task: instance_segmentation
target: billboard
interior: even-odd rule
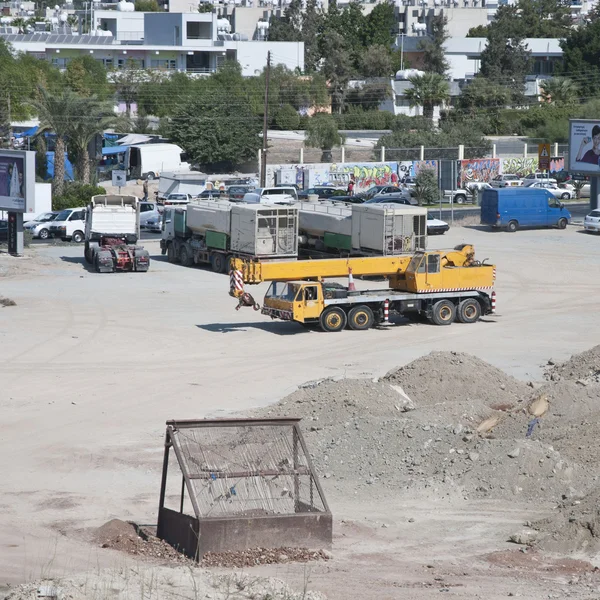
[[[29,205],[33,206],[35,190],[35,152],[14,150],[0,150],[0,210],[25,213]]]
[[[585,120],[569,119],[569,170],[585,174],[600,176],[600,120]]]

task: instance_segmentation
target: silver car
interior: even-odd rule
[[[44,240],[48,239],[51,237],[49,229],[49,223],[55,220],[60,211],[51,211],[53,212],[44,213],[37,216],[32,220],[24,223],[23,227],[24,231],[27,231],[31,233],[33,238],[38,238]]]
[[[600,233],[600,209],[594,209],[585,217],[584,222],[584,226],[585,230],[591,232]]]
[[[572,191],[564,187],[560,187],[556,184],[550,183],[543,181],[539,180],[526,187],[534,189],[539,189],[537,188],[545,189],[555,196],[554,197],[559,199],[566,200],[572,199],[574,195]]]

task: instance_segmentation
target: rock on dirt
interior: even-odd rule
[[[200,566],[205,567],[222,567],[235,568],[250,567],[259,565],[274,564],[293,562],[305,562],[329,559],[330,554],[322,550],[311,550],[304,548],[281,547],[272,549],[262,548],[254,548],[243,551],[229,552],[210,552],[205,554],[200,562]]]

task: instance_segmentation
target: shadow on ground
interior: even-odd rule
[[[271,322],[255,322],[233,323],[216,323],[197,325],[195,326],[199,328],[212,333],[223,333],[242,332],[251,329],[256,329],[279,335],[295,335],[305,333],[309,333],[310,330],[305,328],[299,324],[296,323],[277,321]]]

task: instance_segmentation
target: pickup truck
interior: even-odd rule
[[[475,201],[474,191],[477,189],[481,197],[484,189],[491,189],[491,185],[487,183],[478,183],[475,185],[467,186],[465,189],[445,190],[443,196],[443,202],[449,202],[451,201],[455,204],[474,203]]]

